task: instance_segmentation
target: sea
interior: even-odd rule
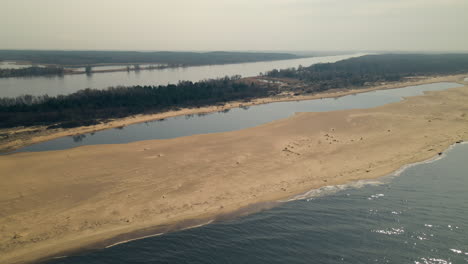
[[[432,264],[468,263],[468,144],[456,144],[442,155],[428,161],[403,167],[401,170],[377,180],[361,181],[345,185],[323,187],[278,203],[276,207],[249,215],[236,217],[185,230],[155,236],[51,260],[47,264],[186,263],[371,263],[399,263]]]

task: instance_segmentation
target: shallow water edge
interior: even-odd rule
[[[389,184],[394,179],[402,175],[406,170],[419,165],[433,163],[446,158],[453,149],[460,145],[467,145],[468,142],[462,142],[458,141],[450,146],[442,153],[425,160],[401,166],[400,168],[389,174],[373,179],[360,180],[338,185],[331,185],[313,189],[300,194],[293,195],[288,198],[275,201],[255,203],[230,212],[220,214],[215,216],[211,215],[203,215],[199,217],[188,219],[165,225],[161,225],[150,227],[120,235],[76,249],[64,251],[54,256],[40,259],[40,263],[46,263],[54,259],[61,258],[65,258],[72,255],[77,255],[99,249],[109,248],[134,241],[163,235],[169,233],[181,231],[196,228],[215,223],[231,220],[271,209],[286,203],[301,200],[305,200],[309,201],[321,197],[331,195],[350,189],[360,189],[369,186],[373,186]]]

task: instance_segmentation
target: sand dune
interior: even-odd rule
[[[468,86],[409,98],[401,102],[370,109],[314,113],[299,113],[292,117],[245,130],[164,140],[154,140],[114,145],[85,146],[67,150],[0,156],[0,203],[1,207],[0,230],[0,263],[27,262],[106,240],[116,236],[161,225],[168,225],[191,219],[205,220],[257,203],[283,199],[318,187],[383,176],[406,164],[431,158],[455,142],[468,139]]]

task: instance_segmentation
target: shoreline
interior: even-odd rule
[[[85,134],[110,129],[124,127],[135,124],[165,119],[179,116],[201,114],[207,114],[236,108],[280,102],[299,101],[313,100],[327,98],[334,98],[379,90],[393,89],[440,82],[453,82],[461,84],[468,84],[465,80],[467,74],[448,75],[425,77],[418,77],[403,81],[365,88],[341,89],[336,89],[320,93],[308,95],[295,95],[291,94],[280,96],[260,98],[249,101],[234,101],[228,102],[223,105],[214,105],[197,108],[185,108],[153,114],[142,114],[121,118],[111,120],[107,122],[95,125],[64,129],[55,129],[47,130],[45,126],[21,127],[0,129],[0,134],[13,135],[26,131],[26,137],[20,138],[7,142],[0,140],[0,155],[4,155],[17,150],[23,147],[63,137]],[[260,77],[248,77],[247,79],[254,79]]]
[[[468,145],[468,142],[463,141],[459,142],[455,142],[447,147],[443,152],[442,150],[442,155],[437,154],[430,158],[412,163],[405,164],[391,173],[376,178],[359,180],[343,184],[335,185],[328,185],[318,188],[312,189],[306,192],[292,196],[290,199],[277,201],[283,203],[304,200],[315,199],[313,198],[329,195],[351,188],[359,189],[371,185],[379,185],[388,184],[387,180],[390,181],[397,177],[400,177],[406,170],[420,165],[429,164],[436,162],[443,159],[447,157],[447,154],[459,145]],[[329,189],[330,186],[334,190],[328,190],[328,192],[322,195],[322,188]]]
[[[156,227],[176,227],[182,224],[231,214],[248,207],[283,199],[328,185],[337,185],[365,179],[375,179],[399,170],[403,166],[436,157],[457,141],[468,139],[466,104],[468,96],[468,86],[406,98],[402,101],[374,108],[315,113],[298,113],[294,116],[251,128],[230,132],[200,135],[164,140],[151,140],[122,144],[85,146],[59,151],[20,153],[0,156],[1,179],[5,184],[0,187],[0,201],[4,206],[5,217],[0,222],[5,227],[0,234],[4,262],[24,263],[99,244],[117,237],[130,236],[139,230],[149,230]]]
[[[334,194],[347,189],[359,189],[371,185],[387,184],[389,180],[399,177],[408,169],[416,166],[436,162],[446,157],[446,153],[449,152],[458,145],[468,144],[468,142],[455,142],[449,146],[443,151],[443,155],[436,155],[428,159],[419,161],[401,166],[400,168],[388,174],[378,177],[369,179],[365,179],[334,185],[326,185],[319,188],[315,188],[283,199],[272,201],[255,203],[239,208],[235,211],[219,215],[212,215],[212,218],[198,218],[188,219],[173,223],[167,226],[156,226],[140,230],[136,230],[129,233],[118,235],[112,238],[76,249],[62,251],[52,256],[45,257],[35,260],[42,264],[53,259],[67,258],[74,254],[87,252],[98,249],[105,249],[143,239],[160,236],[174,232],[178,232],[205,226],[210,224],[238,218],[268,210],[286,203],[304,200],[307,200]],[[332,190],[328,190],[324,193],[320,192],[325,188],[328,189],[332,188]]]
[[[326,185],[319,188],[315,188],[305,192],[291,196],[284,200],[270,201],[267,206],[264,203],[254,204],[241,208],[234,212],[224,215],[220,215],[203,223],[185,227],[169,230],[159,233],[153,233],[149,232],[143,236],[135,236],[132,234],[137,234],[138,232],[127,234],[129,239],[120,241],[103,247],[108,248],[138,240],[159,236],[169,233],[181,231],[196,228],[226,220],[233,219],[260,212],[267,210],[285,203],[312,199],[329,195],[348,189],[359,189],[371,185],[387,184],[387,181],[401,176],[406,170],[419,165],[428,164],[439,161],[440,160],[446,158],[448,152],[449,152],[459,145],[467,145],[468,142],[455,142],[443,151],[443,155],[436,154],[436,155],[428,159],[404,165],[393,172],[376,178],[359,180],[342,184],[334,185]],[[324,193],[320,190],[324,188],[328,189],[333,188]],[[203,219],[198,219],[202,222],[203,222]],[[113,241],[114,239],[108,240]]]
[[[39,66],[48,67],[55,67],[62,68],[65,70],[63,74],[66,75],[71,75],[86,74],[86,71],[79,71],[75,69],[79,68],[83,68],[89,66],[96,69],[96,70],[91,71],[91,74],[97,73],[122,72],[135,72],[144,71],[161,70],[179,68],[197,67],[208,66],[217,66],[235,64],[257,63],[268,62],[305,59],[319,57],[317,56],[299,56],[295,58],[276,59],[270,60],[247,61],[237,62],[211,63],[211,64],[162,64],[159,62],[136,62],[114,63],[107,63],[85,64],[70,65],[52,64],[35,63],[28,61],[18,61],[4,60],[4,62],[14,62],[14,65],[32,65],[28,67],[35,67]],[[138,70],[132,68],[129,70],[127,70],[126,66],[133,66],[135,65],[147,65],[150,67],[143,67]],[[104,67],[106,66],[122,66],[122,68],[102,70],[95,68]],[[166,65],[160,68],[150,68],[156,65]],[[39,75],[33,77],[50,76],[48,75]],[[340,56],[338,55],[324,55],[327,56]],[[27,76],[16,76],[19,77],[29,77]],[[15,77],[5,77],[8,78],[17,78]]]

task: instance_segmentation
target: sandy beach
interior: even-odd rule
[[[315,188],[384,176],[407,164],[425,160],[438,155],[454,143],[468,140],[468,86],[408,98],[403,101],[375,108],[317,113],[299,113],[291,117],[240,131],[193,136],[164,140],[151,140],[125,144],[86,146],[66,150],[35,153],[22,153],[0,156],[0,203],[2,208],[0,218],[0,263],[26,263],[95,245],[105,246],[122,240],[158,232],[202,223],[256,204],[280,200]],[[124,125],[162,117],[151,116],[117,121],[106,126]],[[459,81],[461,76],[419,80],[422,82]],[[73,132],[65,130],[62,135]]]
[[[338,97],[377,90],[392,89],[415,85],[418,85],[441,82],[450,82],[467,83],[463,81],[467,74],[460,74],[458,75],[452,75],[425,77],[415,77],[404,81],[357,89],[338,89],[316,94],[295,95],[291,93],[281,95],[273,97],[261,98],[249,101],[250,102],[240,101],[230,102],[223,105],[201,107],[199,108],[184,108],[179,110],[153,114],[145,114],[116,119],[96,125],[65,129],[49,129],[45,126],[37,126],[33,127],[0,129],[0,152],[8,152],[30,145],[62,137],[70,136],[88,133],[114,128],[127,126],[133,124],[164,119],[177,116],[208,113],[241,107],[287,101],[298,101]],[[249,81],[259,81],[255,78],[245,78]],[[290,82],[297,82],[294,79]]]

